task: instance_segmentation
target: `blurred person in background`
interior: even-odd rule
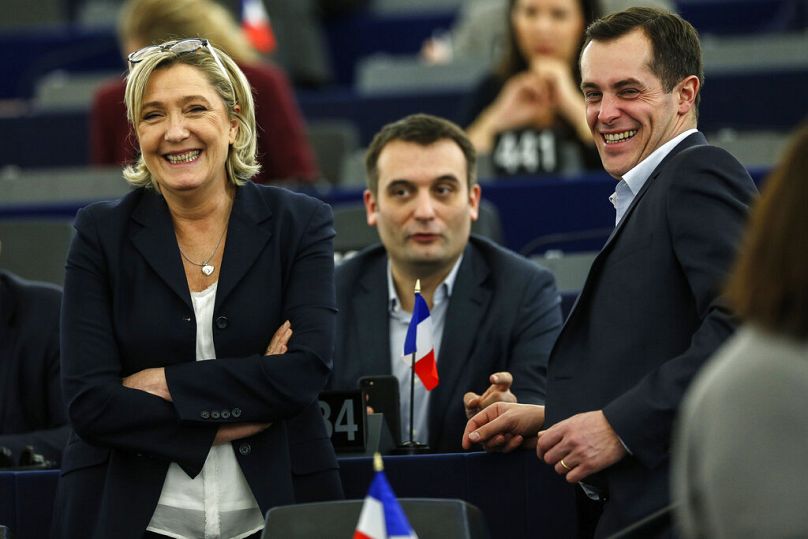
[[[424,42],[421,51],[421,58],[431,64],[445,64],[457,60],[473,60],[485,62],[494,67],[496,60],[500,57],[507,38],[509,24],[506,24],[506,16],[509,6],[509,0],[467,0],[458,8],[458,12],[451,29],[437,33]],[[655,7],[672,11],[674,7],[669,0],[602,0],[598,2],[602,15],[623,10],[633,6]]]
[[[0,270],[0,467],[27,464],[25,455],[38,454],[58,465],[69,432],[59,379],[59,316],[62,293],[60,287],[47,283],[28,281],[10,272]]]
[[[177,38],[204,36],[234,59],[249,80],[255,100],[255,116],[258,127],[257,138],[257,156],[262,169],[253,179],[257,184],[277,181],[314,182],[319,176],[314,155],[307,138],[304,122],[288,80],[282,70],[275,66],[262,62],[227,9],[211,0],[129,0],[123,4],[118,21],[118,32],[121,48],[127,54],[149,45]],[[97,165],[121,165],[133,163],[137,159],[138,145],[131,126],[127,120],[124,104],[125,80],[115,80],[100,88],[94,96],[91,112],[91,163]]]
[[[472,60],[484,62],[493,68],[500,56],[508,33],[505,14],[508,8],[508,0],[468,0],[459,7],[456,19],[451,29],[434,35],[425,41],[421,50],[421,58],[431,64],[444,64],[457,60]]]
[[[371,0],[263,0],[271,21],[273,31],[277,40],[277,47],[270,56],[283,67],[297,88],[319,89],[335,82],[335,72],[326,29],[329,21],[363,11]]]
[[[479,154],[489,155],[495,175],[512,175],[573,174],[585,169],[602,169],[586,120],[584,100],[579,87],[580,77],[577,65],[586,27],[596,16],[594,0],[509,0],[507,13],[508,31],[503,58],[496,71],[485,77],[473,92],[466,116],[470,124],[466,130]]]
[[[124,169],[124,177],[136,188],[120,200],[96,203],[79,211],[66,267],[61,333],[63,391],[73,431],[64,453],[51,536],[69,538],[215,537],[230,538],[259,537],[268,508],[278,505],[343,497],[336,458],[316,400],[331,371],[336,311],[333,271],[333,227],[330,207],[315,198],[248,181],[258,170],[254,108],[250,84],[235,62],[205,39],[189,38],[144,48],[128,56],[131,66],[125,93],[126,109],[140,148],[138,161]]]
[[[755,205],[742,247],[727,289],[728,302],[744,322],[735,335],[721,348],[695,381],[684,402],[675,440],[671,491],[676,504],[676,520],[682,538],[767,538],[808,537],[808,519],[804,513],[808,503],[808,461],[804,455],[808,432],[808,412],[805,405],[808,388],[808,245],[804,239],[808,224],[808,122],[796,133],[783,159],[764,184],[763,194]]]

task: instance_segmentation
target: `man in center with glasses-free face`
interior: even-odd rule
[[[631,8],[596,21],[589,27],[581,59],[582,89],[586,100],[587,120],[605,168],[618,182],[612,200],[616,210],[616,228],[593,263],[584,287],[549,357],[547,407],[494,404],[470,420],[462,441],[466,448],[481,442],[486,448],[511,450],[521,445],[536,446],[538,456],[577,487],[578,528],[580,537],[605,537],[664,509],[670,504],[668,473],[672,424],[685,390],[698,369],[733,331],[736,324],[718,294],[736,250],[749,205],[757,191],[745,168],[725,151],[709,145],[696,129],[698,97],[703,78],[700,44],[695,28],[675,14],[650,8]],[[641,537],[670,537],[669,519],[660,518],[648,522]]]
[[[340,265],[336,271],[338,314],[337,342],[331,388],[354,389],[360,376],[395,374],[399,380],[402,414],[400,439],[409,439],[410,366],[402,357],[404,340],[413,308],[415,282],[420,278],[422,295],[430,308],[439,380],[437,387],[428,392],[416,376],[414,407],[414,441],[428,444],[432,451],[460,451],[460,437],[467,419],[467,408],[471,414],[497,400],[543,403],[547,354],[561,324],[559,297],[552,275],[545,269],[481,237],[470,234],[472,221],[478,218],[481,190],[476,181],[474,149],[462,129],[445,119],[419,113],[384,126],[371,142],[366,158],[368,188],[363,192],[368,224],[377,228],[383,245],[372,246]]]

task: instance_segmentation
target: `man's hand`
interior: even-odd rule
[[[475,444],[480,444],[488,451],[498,451],[509,452],[520,447],[535,447],[537,431],[544,425],[544,406],[513,403],[496,402],[484,409],[468,421],[461,441],[463,449],[470,449]]]
[[[622,459],[627,453],[619,438],[608,422],[601,410],[575,415],[554,425],[548,429],[538,433],[537,456],[554,467],[556,473],[565,477],[568,482],[575,483],[584,479],[588,476],[612,465]]]
[[[517,398],[510,390],[513,380],[511,373],[507,372],[499,372],[491,375],[489,379],[491,384],[481,396],[473,392],[467,392],[463,398],[465,411],[467,418],[471,418],[483,409],[496,402],[502,402],[513,403],[517,402]]]
[[[139,371],[122,379],[122,386],[143,391],[159,397],[167,401],[171,402],[172,398],[167,385],[164,368],[150,368]]]

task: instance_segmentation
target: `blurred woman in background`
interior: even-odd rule
[[[278,67],[261,62],[258,54],[249,43],[238,24],[224,7],[211,0],[127,0],[119,13],[118,32],[121,49],[126,55],[148,45],[176,38],[205,37],[235,60],[250,82],[255,100],[258,154],[261,170],[253,179],[257,184],[285,180],[296,182],[314,182],[319,176],[314,155],[307,138],[304,122],[286,75]],[[96,165],[120,165],[133,163],[137,157],[138,147],[127,119],[124,104],[125,81],[115,80],[100,88],[94,97],[91,113],[91,162]]]
[[[490,155],[495,175],[518,175],[577,173],[584,169],[600,168],[600,164],[585,117],[585,103],[581,92],[577,63],[586,26],[595,19],[594,0],[510,0],[508,12],[508,35],[505,54],[497,70],[483,79],[474,92],[467,112],[469,137],[481,155]]]

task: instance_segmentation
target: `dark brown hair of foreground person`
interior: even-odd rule
[[[742,319],[768,330],[800,339],[808,339],[808,252],[806,238],[808,234],[808,122],[804,122],[795,133],[780,162],[767,178],[760,198],[753,208],[739,256],[729,280],[726,293],[731,306]]]

